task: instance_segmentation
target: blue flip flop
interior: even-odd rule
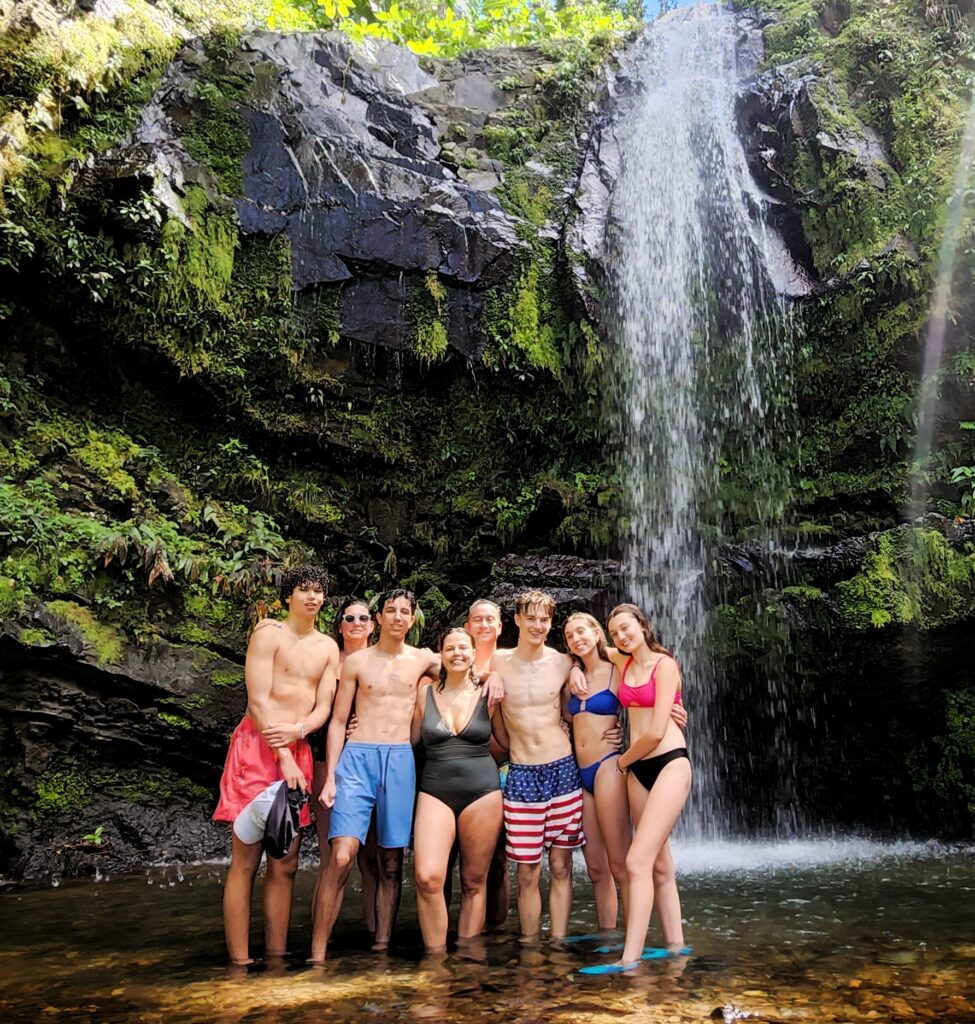
[[[565,943],[575,943],[589,941],[596,941],[604,938],[605,933],[599,934],[591,934],[568,936],[560,940]]]
[[[638,966],[639,961],[627,964],[622,964],[616,963],[596,965],[580,968],[579,973],[590,975],[607,975],[624,973],[633,969]]]

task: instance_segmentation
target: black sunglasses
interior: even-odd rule
[[[351,614],[344,614],[342,617],[345,622],[350,624],[357,621],[360,622],[368,622],[372,617],[368,614],[361,614],[357,615]]]

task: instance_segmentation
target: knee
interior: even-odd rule
[[[298,860],[297,851],[294,854],[280,860],[268,857],[267,864],[267,876],[275,880],[292,881],[296,875],[298,864]]]
[[[609,859],[609,865],[610,873],[616,882],[626,882],[628,875],[628,868],[626,858],[615,857]]]
[[[378,859],[378,872],[380,879],[388,881],[397,879],[400,875],[402,863],[402,857],[399,851],[382,851]]]
[[[536,864],[528,865],[524,864],[520,864],[518,868],[518,883],[521,890],[537,889],[539,887],[540,873],[540,865]]]
[[[440,895],[442,898],[446,874],[443,870],[417,870],[415,878],[418,892],[422,895],[428,897]]]
[[[571,877],[571,861],[565,861],[561,860],[553,860],[550,864],[550,876],[553,882],[563,882],[568,881]]]
[[[656,889],[672,883],[675,881],[675,871],[672,862],[665,864],[655,864],[652,871],[653,882]]]
[[[475,895],[482,891],[486,888],[487,878],[487,871],[476,873],[462,870],[460,876],[462,895],[470,896]]]
[[[587,875],[593,885],[598,885],[607,879],[608,873],[607,866],[603,861],[598,863],[587,863]]]
[[[355,861],[355,855],[352,849],[348,846],[344,844],[337,844],[332,846],[331,851],[330,865],[338,872],[343,874],[350,871]]]
[[[625,862],[626,874],[630,879],[635,878],[644,878],[649,872],[646,856],[634,851],[632,850],[627,854]]]

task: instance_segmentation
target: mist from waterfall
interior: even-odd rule
[[[624,166],[614,192],[610,231],[614,270],[615,327],[619,345],[619,422],[630,509],[627,549],[632,599],[647,610],[660,640],[675,652],[683,671],[693,721],[688,735],[696,779],[681,827],[693,836],[714,837],[736,830],[731,798],[736,758],[745,756],[714,713],[721,688],[715,649],[714,612],[721,591],[714,555],[719,543],[743,535],[760,540],[780,511],[785,484],[770,445],[788,403],[784,351],[788,346],[785,309],[779,301],[768,268],[775,266],[760,215],[761,199],[748,171],[734,113],[737,87],[734,15],[701,6],[672,13],[652,23],[628,74],[636,92],[617,126]],[[781,678],[768,680],[769,707],[755,712],[781,716],[782,781],[768,814],[770,830],[787,835],[795,828],[795,801],[785,733],[787,695]]]

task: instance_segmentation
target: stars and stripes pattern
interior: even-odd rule
[[[557,761],[540,765],[511,764],[504,789],[504,822],[506,834],[506,857],[516,862],[535,863],[540,862],[544,850],[553,846],[572,849],[582,846],[585,841],[582,829],[583,800],[579,774],[573,755]]]

